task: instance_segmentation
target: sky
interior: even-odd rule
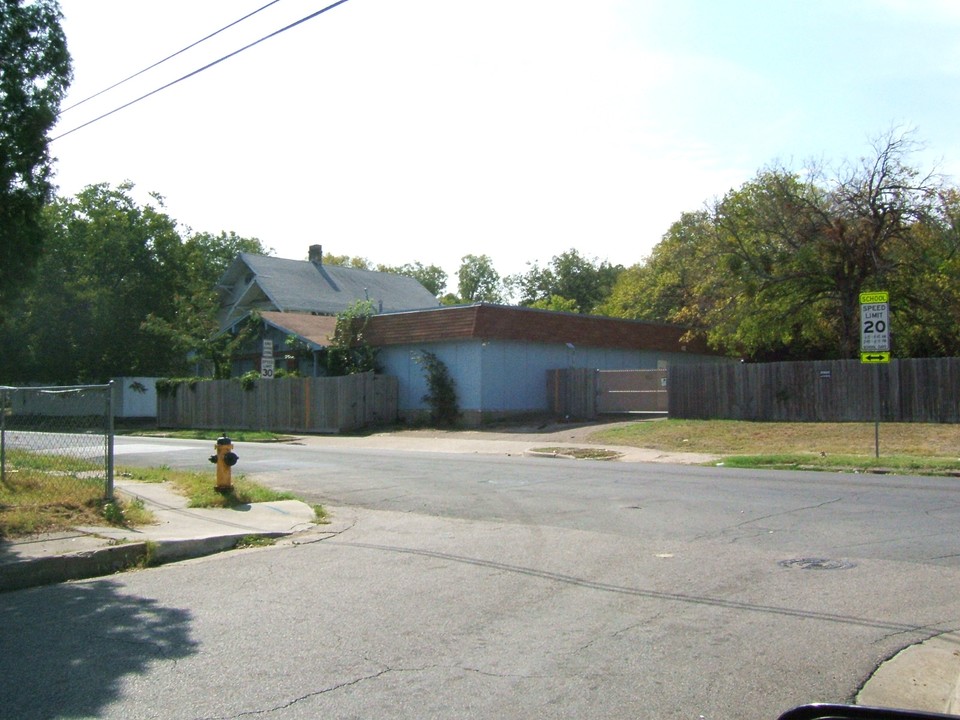
[[[960,173],[960,0],[350,0],[107,117],[77,128],[329,5],[332,0],[279,0],[225,31],[94,99],[73,105],[263,7],[270,0],[60,0],[75,77],[51,137],[59,195],[72,196],[89,184],[134,182],[137,201],[147,204],[155,192],[184,230],[255,237],[282,258],[305,259],[310,245],[388,266],[416,262],[443,267],[452,292],[463,255],[488,255],[501,275],[521,273],[573,248],[586,258],[629,266],[642,261],[683,212],[696,211],[776,162],[799,171],[812,159],[833,168],[871,154],[871,142],[896,128],[911,131],[924,148],[911,159],[922,170],[936,169],[953,182]]]

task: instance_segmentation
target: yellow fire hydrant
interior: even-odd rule
[[[237,462],[239,458],[237,454],[233,452],[233,445],[231,439],[224,434],[216,442],[215,448],[216,454],[209,457],[209,461],[216,464],[216,482],[215,491],[225,493],[232,491],[232,468]]]

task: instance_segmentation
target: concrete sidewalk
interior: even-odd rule
[[[79,527],[71,531],[18,540],[0,542],[0,591],[20,589],[40,585],[109,574],[138,565],[157,564],[208,555],[235,547],[241,539],[253,536],[277,538],[317,527],[313,509],[304,503],[294,500],[249,504],[227,509],[206,509],[188,508],[186,498],[172,490],[167,484],[120,481],[115,488],[117,493],[131,499],[140,499],[157,520],[156,524],[131,528],[104,526]]]

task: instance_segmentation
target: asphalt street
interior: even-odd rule
[[[792,705],[815,701],[849,701],[879,663],[910,643],[960,627],[960,538],[960,492],[953,481],[905,477],[753,472],[654,463],[605,463],[480,454],[414,452],[327,446],[237,445],[240,470],[330,506],[333,532],[294,544],[244,551],[101,579],[0,595],[0,672],[10,717],[205,718],[252,717],[541,718],[772,718]],[[207,468],[208,443],[135,441],[118,452],[117,463]]]

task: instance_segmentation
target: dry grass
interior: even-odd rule
[[[104,523],[103,478],[81,478],[31,469],[14,469],[8,470],[4,481],[0,482],[0,538],[13,537],[65,530],[77,525],[95,525]]]
[[[736,456],[754,466],[790,467],[810,463],[823,467],[855,469],[886,466],[908,472],[945,474],[960,470],[960,426],[940,424],[882,423],[879,427],[880,460],[876,460],[875,427],[874,423],[763,423],[757,422],[664,420],[623,425],[598,431],[590,436],[591,442],[624,445],[672,451],[704,453],[727,457]]]
[[[16,451],[7,453],[7,472],[0,484],[0,540],[69,530],[79,526],[133,526],[147,524],[154,521],[151,514],[140,501],[128,501],[119,496],[111,503],[104,500],[105,483],[102,467],[69,458]],[[116,477],[130,478],[143,482],[170,482],[184,495],[189,498],[191,507],[230,507],[256,502],[293,499],[293,494],[274,491],[235,475],[232,492],[216,493],[213,472],[204,473],[172,471],[168,468],[116,468]],[[315,508],[321,518],[323,508]]]
[[[850,455],[873,454],[875,449],[875,425],[870,423],[759,423],[736,421],[704,421],[664,420],[638,423],[598,431],[590,436],[591,441],[665,450],[698,452],[723,455],[748,454],[820,453]],[[890,454],[930,457],[960,458],[960,425],[891,423],[880,425],[880,451]]]

